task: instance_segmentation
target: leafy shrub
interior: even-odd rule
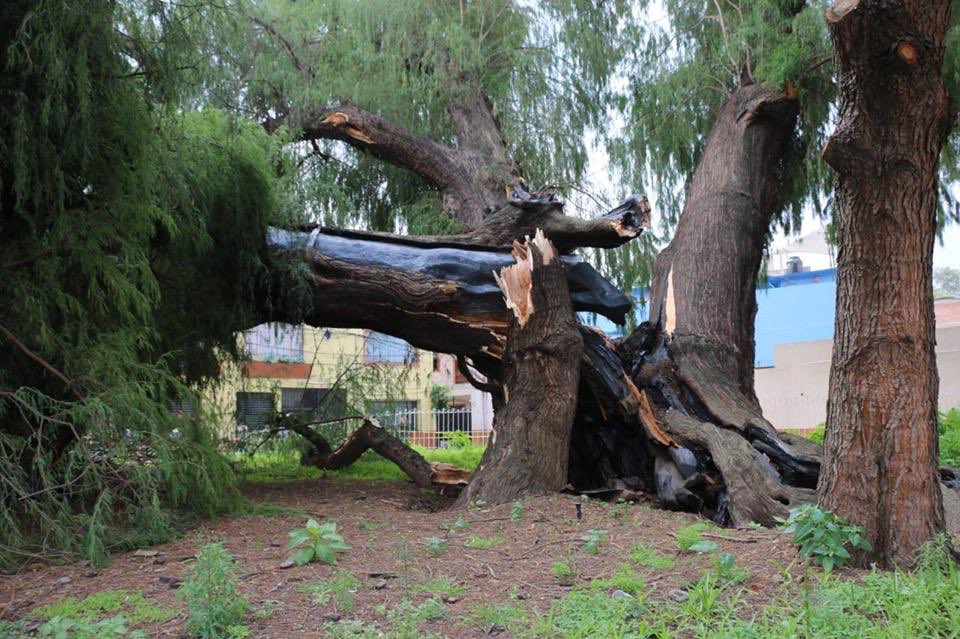
[[[288,550],[306,544],[307,545],[290,557],[291,561],[301,566],[318,560],[328,564],[336,564],[336,554],[351,548],[337,531],[337,524],[333,522],[318,523],[315,519],[309,518],[304,528],[296,529],[289,533],[291,539],[288,545]]]
[[[221,543],[211,543],[203,546],[197,556],[197,562],[192,575],[178,590],[177,597],[187,602],[188,614],[187,628],[190,634],[201,639],[230,639],[242,637],[243,621],[248,609],[247,602],[238,592],[234,560]]]
[[[784,522],[783,530],[792,533],[794,542],[800,547],[801,555],[817,562],[828,572],[835,567],[842,567],[850,557],[846,545],[857,549],[870,550],[872,545],[862,536],[863,528],[851,524],[844,519],[828,511],[823,510],[811,504],[806,504],[791,510],[789,518]]]
[[[730,553],[723,552],[718,554],[714,559],[714,564],[717,575],[724,587],[731,584],[742,582],[749,578],[752,572],[749,568],[737,566],[735,556]]]
[[[456,449],[465,449],[474,445],[472,439],[468,433],[461,431],[452,431],[443,434],[443,438],[449,448]]]

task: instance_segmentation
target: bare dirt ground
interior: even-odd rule
[[[410,483],[322,479],[245,487],[245,493],[253,500],[297,508],[320,521],[335,520],[352,549],[341,555],[336,567],[320,563],[280,570],[279,565],[291,554],[286,548],[289,530],[304,526],[305,516],[285,516],[226,518],[206,522],[175,542],[155,547],[156,556],[139,556],[133,552],[117,555],[108,567],[95,571],[84,565],[28,565],[14,576],[0,576],[0,619],[29,618],[33,609],[68,596],[83,597],[99,591],[121,589],[140,591],[152,603],[180,611],[173,619],[143,628],[150,637],[185,637],[185,609],[168,582],[188,578],[200,544],[220,539],[239,562],[240,588],[254,610],[246,622],[254,638],[324,637],[324,623],[332,618],[357,619],[381,629],[389,625],[383,613],[406,598],[416,604],[430,597],[416,586],[443,577],[464,587],[463,593],[446,599],[447,617],[422,624],[420,632],[456,637],[483,637],[503,633],[503,629],[479,623],[472,613],[478,606],[508,602],[541,611],[570,590],[556,579],[551,568],[556,561],[567,561],[578,574],[578,582],[609,576],[629,560],[631,546],[640,542],[676,559],[675,567],[660,571],[634,566],[647,581],[653,601],[667,602],[671,590],[686,588],[710,566],[710,556],[679,552],[674,533],[699,520],[691,515],[661,511],[646,505],[615,505],[593,500],[582,502],[580,521],[576,515],[577,496],[560,495],[527,499],[519,522],[511,520],[511,505],[456,511],[448,510],[451,500],[422,493]],[[724,552],[735,554],[737,565],[751,568],[752,576],[744,583],[741,597],[762,607],[775,597],[786,572],[803,573],[796,551],[785,534],[769,530],[726,530],[706,535]],[[344,569],[361,581],[352,611],[339,610],[333,597],[323,606],[303,586],[328,579]],[[597,556],[583,551],[582,537],[591,529],[607,531]],[[503,538],[503,544],[489,549],[463,547],[468,537]],[[441,537],[448,548],[435,556],[427,550],[426,538]],[[461,514],[470,526],[462,530],[446,530]]]

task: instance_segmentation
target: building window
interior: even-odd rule
[[[418,407],[416,401],[367,401],[367,414],[377,418],[381,425],[387,428],[403,431],[418,431]]]
[[[283,413],[297,413],[315,416],[320,419],[334,419],[346,416],[347,410],[346,393],[344,389],[306,388],[282,388],[281,393],[281,409]]]
[[[262,428],[272,417],[274,410],[274,397],[272,392],[236,392],[236,416],[238,428],[242,427],[252,430]]]
[[[365,337],[364,346],[364,358],[367,363],[392,363],[410,365],[416,363],[418,355],[415,348],[402,339],[369,330]]]
[[[303,363],[303,349],[304,329],[303,325],[293,325],[281,323],[265,323],[257,326],[244,332],[244,342],[249,359],[254,361]]]

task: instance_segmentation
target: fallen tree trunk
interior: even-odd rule
[[[503,503],[523,496],[559,491],[567,482],[571,432],[577,401],[582,341],[572,308],[564,274],[565,268],[552,244],[538,231],[535,237],[514,249],[515,265],[504,267],[496,278],[512,314],[503,365],[503,394],[506,404],[496,412],[493,437],[471,482],[460,496],[459,503],[465,505],[475,500],[491,503]]]
[[[328,470],[338,470],[349,466],[355,462],[368,450],[373,450],[386,459],[394,463],[409,476],[416,485],[426,487],[433,485],[462,486],[469,480],[471,473],[447,464],[433,464],[412,448],[380,425],[375,418],[364,418],[361,427],[350,433],[340,446],[334,450],[322,435],[305,425],[292,424],[286,427],[299,434],[312,444],[312,448],[301,456],[301,464]]]

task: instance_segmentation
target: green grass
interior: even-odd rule
[[[110,590],[95,593],[83,599],[68,597],[33,610],[33,614],[47,620],[55,618],[74,619],[93,621],[120,614],[132,625],[165,621],[177,615],[176,609],[161,608],[147,601],[140,590]]]
[[[378,481],[395,481],[408,479],[407,475],[394,464],[372,451],[367,452],[353,464],[341,470],[331,471],[300,465],[298,453],[290,451],[260,452],[250,456],[242,456],[237,458],[236,462],[243,480],[256,483],[275,483],[300,480],[312,480],[324,477],[343,479]],[[447,463],[469,470],[474,470],[479,463],[484,451],[483,446],[473,446],[462,448],[438,449],[426,449],[414,446],[428,461]]]
[[[516,602],[505,604],[491,603],[475,608],[470,615],[471,623],[487,633],[494,625],[506,628],[515,639],[551,638],[586,639],[595,637],[667,639],[677,637],[709,637],[713,639],[790,639],[812,637],[819,639],[902,639],[908,637],[950,638],[960,635],[960,569],[951,559],[944,539],[925,548],[917,572],[869,572],[856,581],[811,571],[803,584],[787,582],[778,593],[770,593],[767,605],[760,606],[741,597],[742,588],[722,574],[732,569],[710,569],[685,589],[689,597],[685,602],[652,601],[642,579],[628,567],[622,567],[611,577],[590,582],[555,600],[545,614],[530,613]],[[614,588],[630,593],[631,597],[611,598]]]
[[[475,549],[491,549],[503,545],[505,541],[504,537],[500,535],[495,535],[495,536],[487,538],[476,536],[468,537],[464,542],[463,547]]]
[[[659,553],[651,547],[643,544],[636,544],[631,547],[630,554],[631,560],[635,562],[639,566],[655,570],[666,570],[674,567],[675,563],[675,558]]]
[[[463,586],[456,583],[450,578],[442,576],[438,576],[428,581],[413,584],[412,589],[416,592],[427,593],[433,595],[448,597],[460,596],[466,590]]]
[[[330,579],[300,586],[301,591],[313,595],[314,603],[318,605],[326,605],[332,597],[336,605],[337,611],[346,612],[352,611],[355,606],[355,594],[361,585],[360,581],[347,571],[340,570]]]

